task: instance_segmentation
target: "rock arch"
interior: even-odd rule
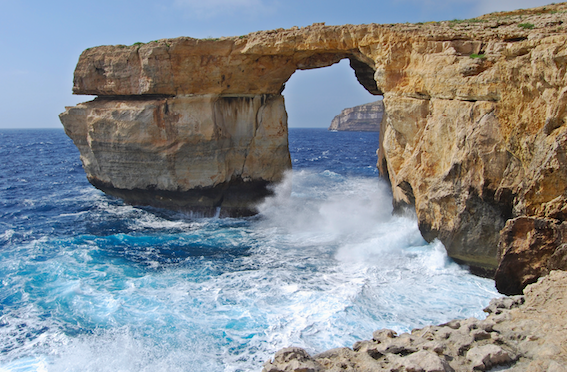
[[[295,71],[329,66],[348,58],[358,80],[371,94],[382,94],[374,79],[374,61],[358,48],[356,37],[350,36],[338,45],[336,39],[346,31],[339,27],[329,29],[319,24],[311,29],[325,32],[313,41],[301,30],[277,30],[249,35],[243,38],[227,38],[216,40],[181,38],[130,46],[103,46],[86,50],[81,56],[75,72],[73,93],[97,95],[95,100],[69,109],[60,117],[67,131],[78,146],[89,181],[101,190],[135,204],[145,204],[174,209],[187,209],[213,216],[219,207],[222,215],[240,216],[254,213],[253,205],[270,193],[268,186],[280,180],[284,172],[291,167],[287,142],[287,117],[281,93],[287,81]],[[298,48],[287,40],[294,35],[304,36],[304,47]],[[272,45],[265,44],[272,37]]]
[[[160,40],[141,45],[96,47],[83,52],[75,71],[73,93],[99,96],[95,100],[72,107],[60,116],[66,131],[79,148],[87,176],[94,185],[129,202],[175,208],[192,208],[211,214],[219,206],[227,213],[239,215],[249,213],[249,207],[269,193],[268,185],[279,180],[284,170],[290,168],[285,107],[280,91],[295,70],[328,66],[348,57],[359,81],[372,94],[383,94],[385,111],[380,137],[379,168],[390,180],[396,205],[415,205],[421,231],[426,240],[440,239],[452,257],[487,275],[498,269],[497,284],[505,293],[516,293],[549,269],[565,262],[564,253],[556,248],[567,240],[563,222],[567,214],[567,159],[564,155],[567,138],[567,57],[567,35],[558,25],[566,21],[565,4],[555,4],[527,14],[502,17],[495,13],[475,21],[453,21],[411,25],[365,25],[325,26],[319,23],[308,27],[265,31],[237,37],[206,40],[183,38]],[[518,22],[532,22],[534,28],[518,27]],[[546,249],[539,250],[543,240],[536,238],[544,232]]]

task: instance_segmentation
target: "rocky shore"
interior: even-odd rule
[[[380,101],[373,102],[349,108],[343,109],[340,114],[334,117],[328,130],[345,131],[379,131],[383,115],[383,103],[380,99]]]
[[[376,330],[370,340],[357,342],[350,348],[335,349],[311,356],[302,348],[290,347],[278,351],[273,359],[265,363],[263,372],[363,372],[367,371],[418,372],[480,371],[495,370],[543,372],[567,372],[567,271],[553,271],[525,289],[525,294],[493,300],[485,310],[489,315],[483,320],[472,318],[461,320],[454,320],[442,325],[430,326],[399,335],[388,329]]]

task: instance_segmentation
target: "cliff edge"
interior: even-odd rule
[[[565,221],[567,214],[567,78],[567,3],[514,12],[496,13],[468,20],[406,24],[324,26],[320,24],[299,28],[263,31],[237,37],[203,40],[182,37],[129,46],[120,45],[91,48],[82,53],[74,74],[74,93],[97,95],[96,99],[68,109],[60,117],[67,133],[79,148],[87,177],[96,186],[131,203],[222,213],[237,215],[252,213],[254,204],[270,193],[269,185],[278,181],[291,165],[287,143],[287,117],[281,92],[285,83],[296,70],[329,66],[348,58],[359,83],[373,95],[383,95],[384,115],[380,130],[379,171],[391,181],[395,206],[415,208],[422,235],[429,241],[440,239],[452,258],[487,276],[495,273],[497,288],[505,294],[515,294],[553,269],[567,269],[567,237]]]
[[[380,129],[380,125],[383,115],[383,105],[382,101],[377,101],[349,108],[343,109],[340,114],[334,117],[328,130],[345,131],[365,131],[378,132]]]

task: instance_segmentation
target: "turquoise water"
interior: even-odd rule
[[[491,280],[475,277],[448,259],[440,242],[427,244],[420,236],[414,216],[392,216],[390,188],[379,178],[375,169],[377,140],[376,133],[335,133],[324,130],[290,129],[290,147],[294,169],[255,217],[235,219],[199,218],[188,214],[129,206],[98,191],[87,183],[76,148],[61,130],[0,130],[0,280],[0,371],[259,371],[262,364],[278,349],[295,344],[313,353],[370,338],[373,330],[385,327],[401,332],[429,324],[473,316],[483,317],[482,309],[497,293]]]

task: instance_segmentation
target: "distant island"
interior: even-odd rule
[[[383,115],[383,104],[382,99],[374,102],[369,103],[342,110],[340,114],[334,117],[328,130],[345,131],[379,131]]]

